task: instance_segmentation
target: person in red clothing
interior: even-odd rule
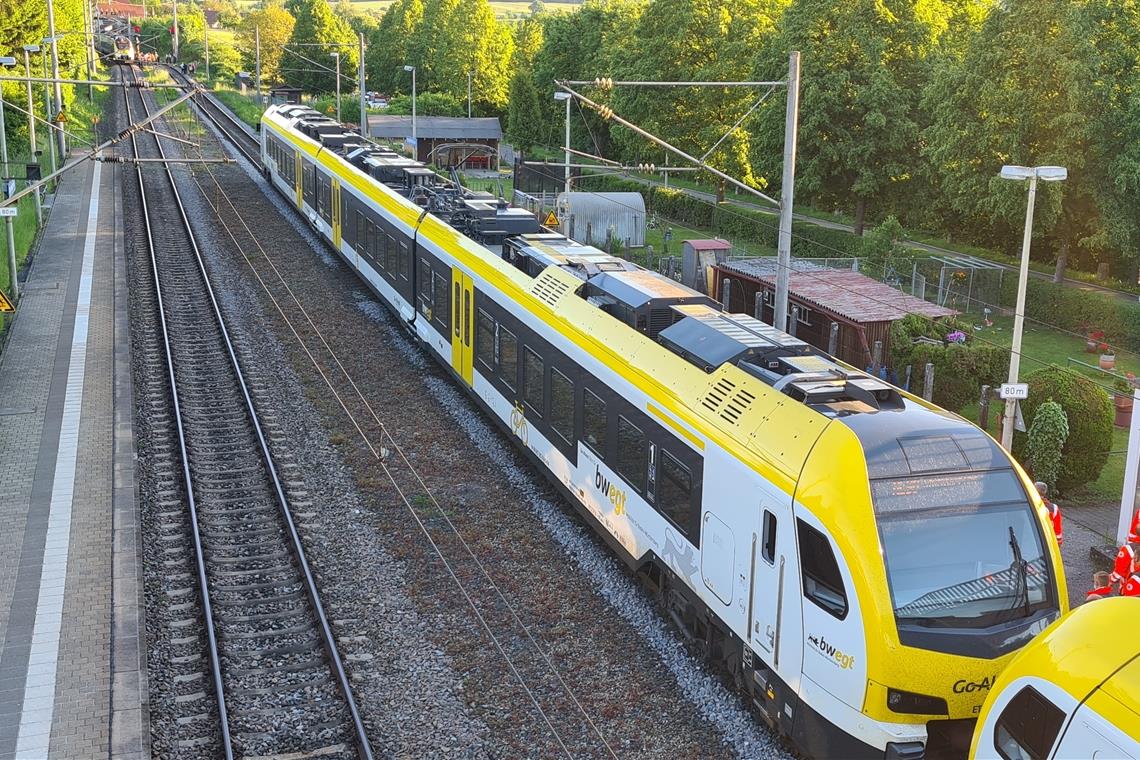
[[[1035,485],[1042,500],[1046,508],[1049,510],[1057,542],[1059,546],[1063,545],[1063,539],[1062,516],[1058,505],[1051,501],[1047,496],[1048,490],[1047,484],[1041,481],[1037,481]]]
[[[1138,508],[1134,516],[1131,526],[1129,534],[1126,540],[1129,543],[1140,543],[1140,508]]]
[[[1117,590],[1119,583],[1119,594],[1129,596],[1140,596],[1140,545],[1126,543],[1120,549],[1115,557],[1112,572],[1108,576],[1106,584],[1090,591],[1086,597],[1086,601],[1103,598],[1110,596]]]
[[[1121,590],[1121,596],[1125,596],[1140,597],[1140,572],[1136,572],[1131,575],[1124,584]]]

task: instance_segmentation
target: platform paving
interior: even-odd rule
[[[63,178],[31,268],[0,366],[0,758],[148,758],[145,661],[135,489],[125,251],[123,244],[119,168],[87,161]]]

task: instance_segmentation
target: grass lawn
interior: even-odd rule
[[[1052,364],[1078,371],[1094,380],[1107,390],[1111,389],[1114,378],[1122,378],[1128,370],[1140,375],[1140,357],[1134,354],[1118,352],[1116,356],[1116,373],[1111,375],[1105,371],[1067,363],[1069,358],[1096,366],[1100,355],[1085,353],[1085,339],[1038,325],[1027,324],[1023,336],[1020,375],[1021,379],[1044,366]],[[1064,496],[1064,501],[1074,504],[1098,504],[1118,502],[1121,494],[1129,429],[1114,427],[1110,452],[1099,478]],[[973,331],[978,337],[1008,347],[1012,341],[1012,317],[995,318],[993,327]],[[996,437],[1000,436],[1000,421],[1003,410],[1002,401],[991,401],[989,417],[989,432]],[[958,412],[973,423],[978,423],[978,402],[972,402]]]
[[[1020,374],[1022,378],[1046,365],[1054,364],[1081,372],[1102,385],[1111,387],[1114,378],[1124,378],[1126,371],[1140,375],[1140,357],[1133,353],[1118,350],[1116,356],[1116,371],[1112,374],[1102,370],[1069,363],[1069,358],[1095,366],[1099,363],[1099,354],[1085,353],[1085,337],[1078,337],[1027,321],[1023,334]],[[995,318],[993,327],[974,330],[976,337],[1007,347],[1012,343],[1012,317]]]

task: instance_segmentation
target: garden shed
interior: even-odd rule
[[[626,248],[639,248],[645,245],[646,213],[644,198],[640,192],[562,192],[557,197],[561,229],[570,238],[583,244],[607,248],[611,238],[618,244]]]
[[[861,369],[872,364],[874,342],[882,341],[881,358],[885,363],[890,355],[890,326],[911,313],[937,319],[956,315],[956,311],[918,298],[855,271],[822,268],[795,261],[790,277],[789,296],[789,332],[823,350],[828,350],[833,324],[837,325],[836,357]],[[758,294],[760,302],[758,318],[770,325],[774,318],[774,296],[777,265],[774,256],[754,259],[729,260],[714,266],[717,298],[723,301],[722,289],[727,281],[730,310],[755,313]]]

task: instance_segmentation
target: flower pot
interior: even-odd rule
[[[1090,339],[1086,341],[1086,349],[1085,349],[1087,353],[1097,353],[1098,349],[1098,342]]]
[[[1131,419],[1133,411],[1134,401],[1132,397],[1118,394],[1114,396],[1115,415],[1114,424],[1118,427],[1129,427],[1131,423]]]
[[[1107,370],[1112,370],[1115,366],[1115,354],[1100,354],[1099,364],[1100,368]]]

